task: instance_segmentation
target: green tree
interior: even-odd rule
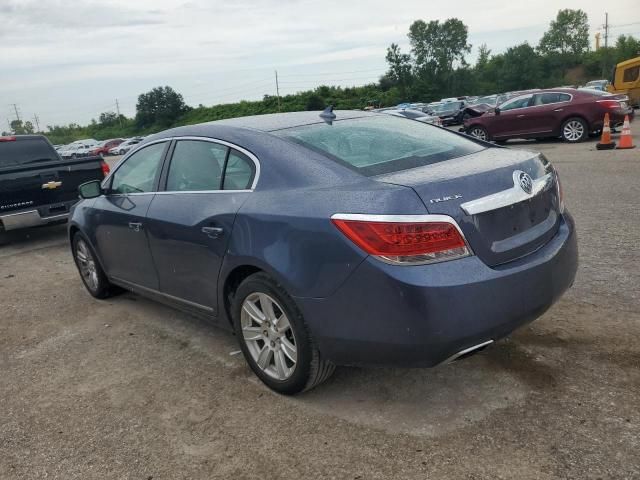
[[[32,123],[33,122],[27,121],[24,124],[23,129],[25,134],[33,134],[35,131],[35,129]]]
[[[26,134],[23,123],[21,120],[14,120],[10,122],[10,124],[11,130],[17,135]]]
[[[587,14],[582,10],[563,9],[559,11],[555,20],[551,21],[549,29],[544,34],[539,44],[538,48],[542,54],[550,54],[555,53],[563,55],[569,54],[578,55],[585,53],[589,48],[589,27]]]
[[[411,44],[414,63],[414,71],[419,78],[414,92],[414,96],[431,96],[443,94],[450,89],[454,64],[466,65],[464,54],[471,52],[471,45],[467,44],[468,29],[461,20],[454,18],[450,18],[443,22],[436,20],[427,23],[422,20],[415,21],[410,27],[408,36]]]
[[[314,93],[309,96],[306,103],[305,108],[308,111],[320,110],[324,110],[325,106],[324,99],[319,95]]]
[[[156,125],[162,127],[167,127],[173,124],[180,117],[190,109],[185,103],[183,97],[170,87],[166,86],[164,87],[157,87],[146,93],[139,96],[136,108],[136,122],[139,128],[144,128]]]
[[[412,71],[411,56],[408,54],[401,53],[400,48],[397,44],[392,43],[390,47],[387,49],[386,60],[389,66],[389,70],[385,77],[390,79],[400,87],[401,95],[406,96],[408,87],[411,83],[412,77]]]
[[[616,55],[615,59],[616,63],[618,63],[635,57],[640,56],[640,40],[636,39],[630,35],[620,35],[617,39],[615,45]]]
[[[101,126],[105,127],[109,127],[115,125],[118,121],[118,117],[116,113],[111,111],[107,112],[104,112],[100,114],[98,121]]]
[[[500,89],[504,91],[518,90],[539,87],[541,78],[540,65],[540,57],[532,47],[526,42],[514,47],[509,48],[502,57],[502,68],[500,69],[499,84]]]

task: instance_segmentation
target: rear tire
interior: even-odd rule
[[[571,143],[576,143],[584,141],[588,137],[589,129],[587,123],[582,119],[578,117],[573,117],[564,122],[561,129],[561,135],[564,141]]]
[[[83,282],[88,292],[94,297],[100,299],[105,299],[113,295],[112,287],[107,278],[94,252],[89,243],[80,233],[76,233],[73,238],[72,247],[73,257]]]
[[[328,379],[335,369],[334,365],[322,357],[296,304],[284,288],[265,273],[260,272],[247,277],[239,286],[235,293],[231,309],[234,329],[246,361],[259,379],[271,389],[281,394],[292,395],[313,388]]]

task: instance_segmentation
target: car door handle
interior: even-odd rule
[[[521,114],[517,115],[517,118],[521,118],[527,116],[524,114]]]
[[[555,111],[553,112],[562,112],[563,110],[563,108],[558,108],[553,110]]]
[[[201,231],[205,234],[210,238],[215,239],[219,238],[224,232],[224,229],[220,227],[202,227]]]
[[[138,222],[129,222],[128,226],[130,226],[128,227],[136,232],[139,232],[142,228],[142,223]]]

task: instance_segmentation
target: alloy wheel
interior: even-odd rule
[[[286,380],[292,376],[296,367],[298,351],[295,336],[288,318],[281,306],[270,296],[260,291],[247,296],[242,305],[241,316],[241,325],[243,340],[252,358],[260,369],[272,378],[279,380]]]
[[[563,131],[563,135],[566,140],[573,142],[580,140],[584,134],[584,125],[580,121],[576,120],[568,121],[564,126]]]
[[[78,240],[76,248],[76,258],[80,272],[88,287],[94,292],[98,290],[99,283],[98,272],[95,262],[92,255],[89,250],[88,246],[84,240]]]
[[[477,127],[475,127],[470,130],[469,134],[472,136],[481,140],[487,141],[487,134],[485,130],[481,128]]]

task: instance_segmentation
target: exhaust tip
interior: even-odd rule
[[[460,359],[468,357],[482,350],[494,342],[494,340],[489,340],[464,349],[454,354],[439,364],[441,365],[448,364]]]

